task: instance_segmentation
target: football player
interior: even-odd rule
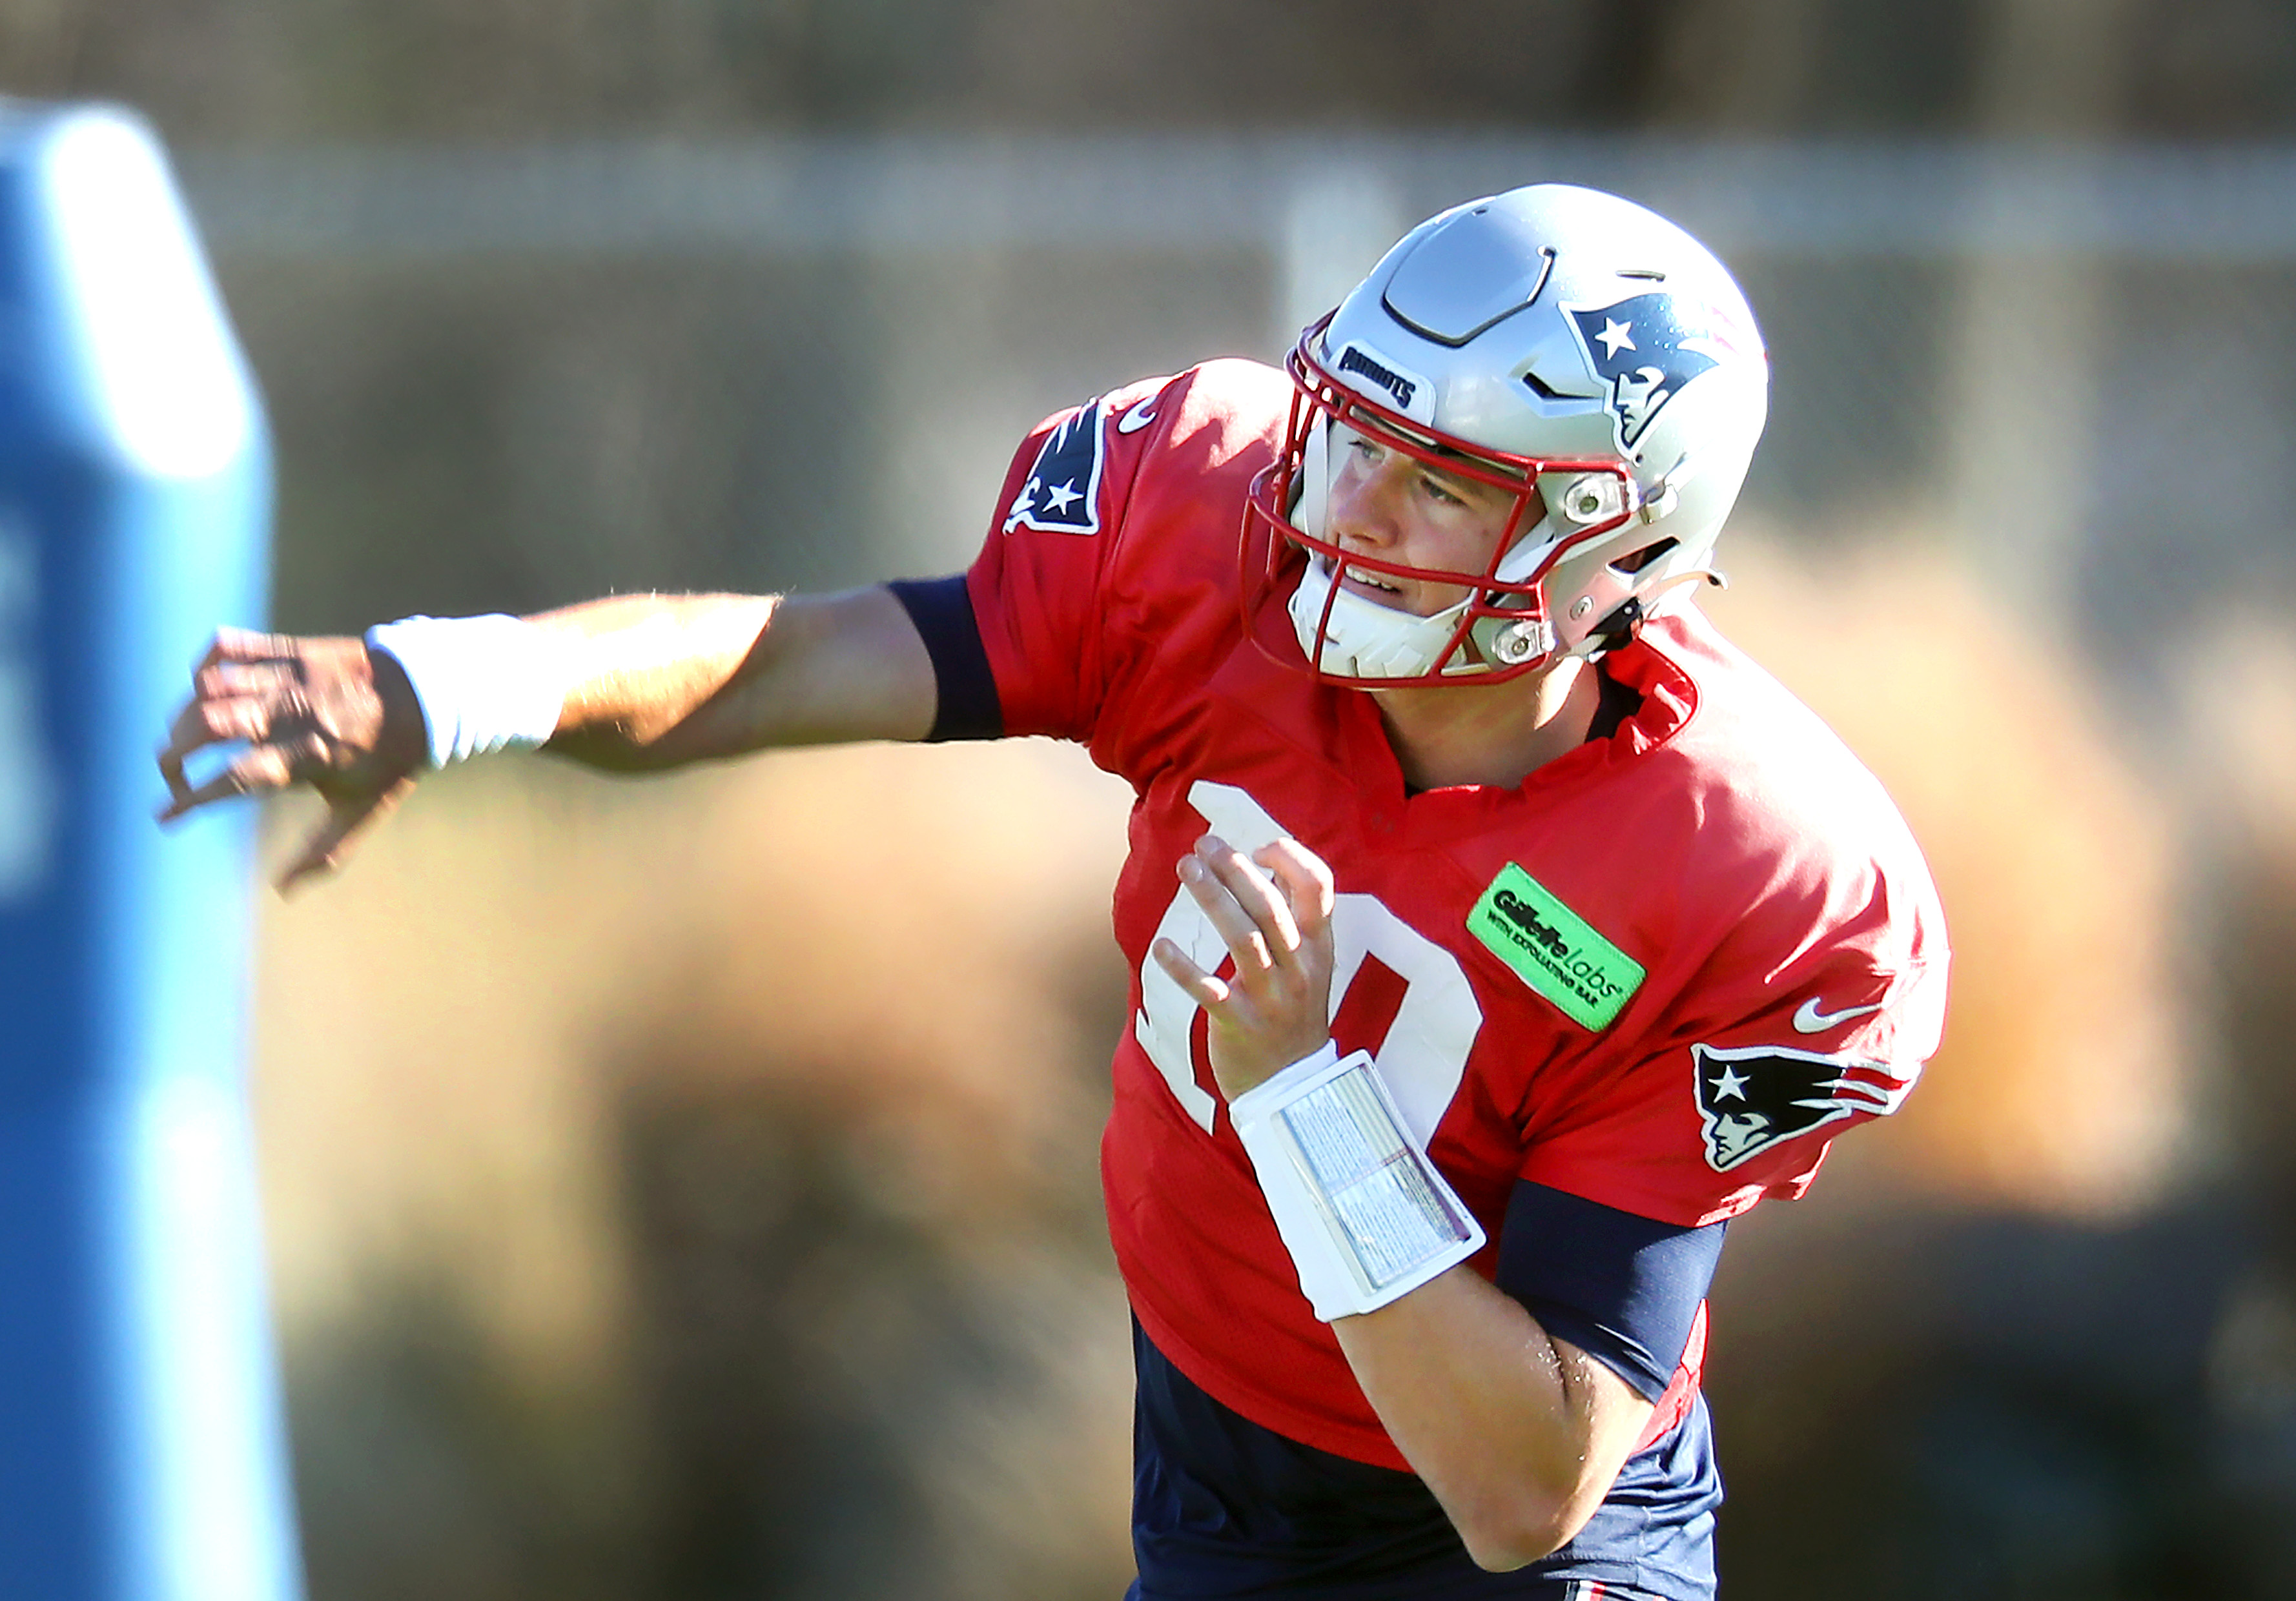
[[[1808,1185],[1832,1137],[1900,1103],[1939,1036],[1948,950],[1935,894],[1917,848],[1881,787],[1811,713],[1718,635],[1694,603],[1766,417],[1767,360],[1749,306],[1723,265],[1681,229],[1628,200],[1546,184],[1457,206],[1414,228],[1292,353],[1288,374],[1233,360],[1119,388],[1045,422],[1016,452],[981,553],[965,575],[816,598],[619,597],[532,618],[403,619],[356,640],[219,634],[161,757],[174,815],[227,796],[309,784],[330,811],[288,878],[323,869],[427,766],[522,744],[611,768],[656,768],[790,743],[1052,735],[1080,742],[1137,796],[1113,921],[1135,976],[1102,1156],[1109,1223],[1135,1313],[1136,1597],[1710,1597],[1718,1481],[1701,1390],[1708,1288],[1729,1218]],[[184,776],[193,750],[244,741],[209,782]]]

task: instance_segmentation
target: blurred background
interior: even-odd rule
[[[1866,756],[1908,813],[1943,885],[1959,960],[1948,1043],[1904,1114],[1844,1143],[1810,1200],[1737,1226],[1718,1287],[1712,1394],[1728,1479],[1725,1591],[1741,1597],[2286,1597],[2296,1585],[2296,11],[2275,0],[1451,0],[1447,4],[954,0],[10,0],[0,11],[0,93],[128,102],[168,137],[270,406],[281,473],[274,620],[291,631],[348,631],[399,613],[537,609],[611,590],[813,587],[955,569],[969,559],[1013,442],[1046,412],[1216,353],[1275,357],[1413,219],[1459,198],[1545,177],[1612,186],[1677,216],[1733,262],[1765,322],[1776,375],[1772,429],[1723,551],[1736,584],[1712,609]],[[309,1587],[315,1600],[1111,1597],[1128,1575],[1127,1328],[1099,1216],[1093,1149],[1125,982],[1105,926],[1126,796],[1070,750],[1014,747],[806,753],[637,785],[521,758],[440,776],[330,886],[262,903],[256,1094]],[[267,821],[274,862],[309,816],[287,804]]]

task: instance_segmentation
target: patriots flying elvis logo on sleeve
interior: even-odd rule
[[[1103,407],[1097,398],[1078,410],[1048,435],[1029,475],[1009,507],[1002,527],[1004,534],[1024,526],[1048,532],[1088,535],[1100,532],[1098,502],[1102,472]]]
[[[1702,347],[1718,348],[1721,345],[1690,309],[1670,294],[1652,291],[1597,308],[1568,307],[1570,318],[1592,369],[1610,385],[1604,402],[1612,417],[1620,450],[1631,453],[1660,412],[1690,381],[1718,364],[1716,356]]]
[[[1912,1089],[1919,1070],[1901,1079],[1882,1064],[1861,1058],[1826,1055],[1775,1045],[1725,1049],[1700,1043],[1693,1046],[1697,1101],[1708,1162],[1716,1171],[1727,1171],[1787,1139],[1860,1112],[1883,1116],[1894,1111]]]

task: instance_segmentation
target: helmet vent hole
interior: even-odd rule
[[[1657,282],[1663,282],[1667,276],[1666,272],[1659,269],[1643,268],[1639,269],[1620,269],[1617,275],[1623,278]]]
[[[1622,557],[1608,564],[1612,572],[1624,576],[1631,576],[1640,572],[1677,546],[1678,541],[1672,537],[1668,537]]]
[[[1543,380],[1535,373],[1527,372],[1522,376],[1522,382],[1535,394],[1544,400],[1557,401],[1567,398]]]

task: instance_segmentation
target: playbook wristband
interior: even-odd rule
[[[365,637],[369,649],[389,654],[406,674],[424,718],[430,764],[433,768],[504,749],[537,747],[554,734],[572,675],[564,649],[549,633],[516,617],[494,615],[445,619],[417,616],[369,628]]]
[[[1481,1248],[1486,1235],[1410,1134],[1368,1051],[1341,1058],[1330,1042],[1232,1100],[1228,1110],[1316,1316],[1324,1321],[1374,1310],[1420,1287]]]

